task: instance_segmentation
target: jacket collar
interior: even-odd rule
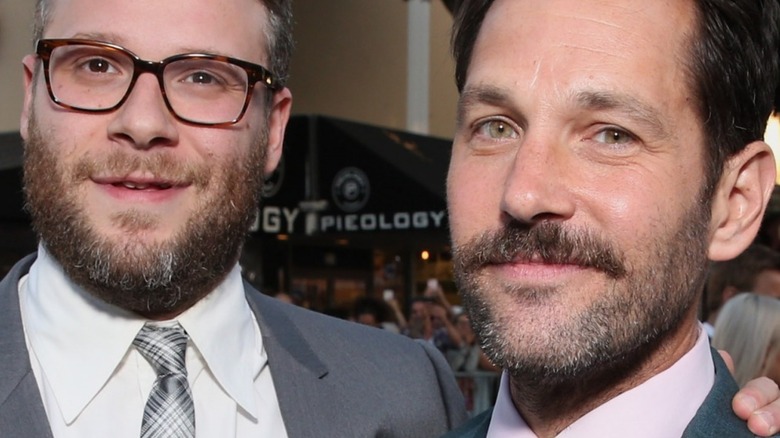
[[[23,436],[48,438],[52,436],[37,384],[30,365],[29,354],[27,350],[19,305],[18,284],[21,277],[26,274],[35,259],[35,255],[30,255],[18,262],[0,284],[0,356],[0,418],[0,429],[5,437]]]

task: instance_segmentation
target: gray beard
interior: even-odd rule
[[[686,214],[682,215],[684,223],[672,232],[650,243],[645,253],[649,257],[624,266],[624,258],[607,243],[586,233],[565,231],[558,223],[542,224],[531,228],[514,224],[495,234],[490,234],[455,248],[453,255],[457,283],[475,331],[487,356],[493,363],[509,372],[514,382],[526,386],[544,402],[559,402],[558,398],[573,399],[572,390],[583,396],[621,380],[644,361],[681,324],[696,302],[706,274],[706,239],[709,205],[701,201]],[[581,313],[570,316],[565,323],[541,333],[535,326],[518,334],[505,324],[513,316],[497,308],[486,291],[511,296],[517,307],[531,313],[534,307],[544,306],[558,291],[503,286],[491,281],[481,269],[493,255],[501,260],[522,253],[541,254],[548,261],[565,262],[571,256],[577,264],[594,267],[603,272],[608,281],[599,299]]]
[[[185,166],[162,154],[143,159],[124,153],[115,153],[100,162],[83,159],[70,170],[60,166],[54,151],[59,146],[54,140],[43,136],[33,112],[30,123],[30,134],[25,149],[24,172],[26,207],[32,218],[33,226],[43,244],[71,280],[101,300],[119,307],[151,318],[180,313],[205,296],[218,285],[237,262],[247,232],[255,217],[263,178],[267,133],[257,140],[248,157],[238,158],[216,173],[205,164],[201,166]],[[150,169],[156,174],[171,175],[193,181],[193,188],[201,192],[210,187],[218,187],[201,200],[180,231],[166,241],[149,244],[129,237],[121,242],[114,242],[96,232],[80,203],[79,194],[66,188],[77,186],[95,168],[118,170]],[[139,211],[127,210],[112,219],[128,236],[137,231],[153,226],[156,220]]]

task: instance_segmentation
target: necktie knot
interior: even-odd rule
[[[139,351],[150,363],[159,377],[175,374],[182,374],[186,376],[185,356],[186,348],[189,337],[179,324],[169,327],[157,327],[146,324],[139,332],[133,343]]]

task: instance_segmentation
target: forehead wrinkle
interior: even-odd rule
[[[114,33],[94,32],[79,32],[74,35],[73,38],[80,39],[84,39],[111,43],[124,48],[134,53],[127,45],[126,39],[119,35]],[[231,57],[235,57],[234,55],[223,53],[211,47],[205,47],[185,46],[177,49],[176,55],[198,53],[204,54],[219,55]]]
[[[605,55],[609,57],[615,58],[630,59],[627,54],[621,51],[617,51],[613,48],[609,49],[600,49],[592,47],[588,47],[580,45],[568,44],[562,44],[559,46],[568,49],[575,49],[601,55]]]
[[[123,38],[119,35],[114,33],[94,32],[78,32],[69,38],[80,39],[84,39],[110,43],[118,45],[123,46],[125,42]]]
[[[631,96],[607,91],[580,91],[575,93],[574,100],[578,106],[584,109],[595,111],[617,111],[651,129],[656,137],[661,138],[671,137],[665,126],[663,119],[655,108]]]

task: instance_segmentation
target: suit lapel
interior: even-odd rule
[[[683,438],[712,437],[754,437],[747,428],[746,422],[740,419],[734,414],[731,404],[732,399],[739,389],[737,385],[719,354],[711,349],[715,370],[715,380],[711,390],[682,435]]]
[[[349,436],[349,431],[328,431],[328,425],[334,423],[326,405],[338,405],[338,394],[332,390],[327,380],[328,368],[319,357],[280,303],[274,299],[263,295],[246,283],[245,288],[250,306],[255,314],[262,334],[264,348],[266,349],[275,389],[288,436],[293,437],[322,436]]]
[[[0,365],[0,426],[0,437],[48,437],[52,436],[37,384],[33,375],[25,342],[18,297],[18,280],[27,272],[35,257],[30,255],[16,264],[12,270],[0,284]]]
[[[491,419],[492,419],[493,408],[491,408],[471,419],[463,425],[456,429],[444,435],[442,438],[482,438],[486,437],[489,429]]]

